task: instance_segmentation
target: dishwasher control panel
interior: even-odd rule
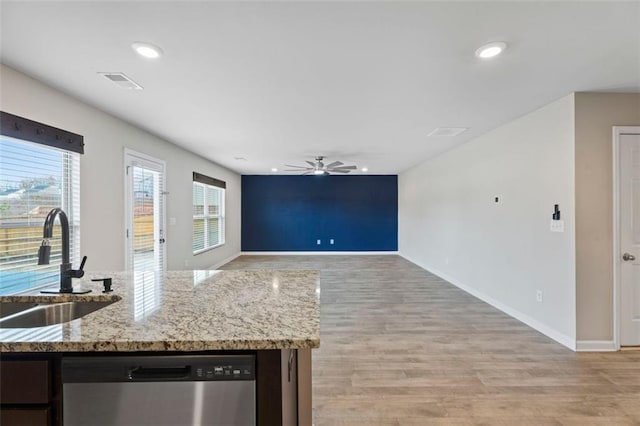
[[[62,361],[62,383],[97,383],[120,382],[167,382],[190,381],[236,381],[255,380],[255,355],[160,355],[152,356],[72,357],[64,357]]]
[[[254,365],[250,363],[208,362],[209,363],[195,364],[193,368],[196,380],[254,380],[255,376]]]

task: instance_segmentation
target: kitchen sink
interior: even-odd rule
[[[33,307],[38,305],[38,303],[32,302],[0,302],[0,318],[3,318],[25,310]]]
[[[0,319],[0,328],[30,328],[47,326],[66,322],[80,318],[92,312],[96,311],[109,305],[116,301],[87,301],[83,302],[67,302],[47,304],[41,304]]]

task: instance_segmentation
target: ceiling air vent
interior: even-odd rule
[[[440,136],[451,137],[456,136],[469,129],[462,127],[439,127],[434,130],[426,136],[432,137],[430,136]]]
[[[132,80],[123,73],[119,72],[99,72],[97,73],[103,76],[110,81],[114,83],[120,87],[127,89],[141,90],[144,88]]]

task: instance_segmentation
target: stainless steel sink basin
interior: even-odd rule
[[[114,301],[99,302],[93,301],[91,302],[67,302],[47,304],[42,304],[5,317],[0,320],[0,328],[27,328],[40,327],[63,323],[79,318],[114,303]]]
[[[25,310],[33,307],[39,305],[33,302],[2,302],[0,305],[0,318],[3,318]]]

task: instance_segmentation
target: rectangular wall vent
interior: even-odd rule
[[[434,130],[426,136],[432,137],[430,136],[442,136],[451,137],[456,136],[462,133],[467,130],[468,130],[468,128],[460,127],[439,127]]]
[[[99,74],[103,76],[110,81],[121,87],[126,89],[141,90],[144,88],[138,84],[128,77],[123,73],[119,72],[99,72]]]

